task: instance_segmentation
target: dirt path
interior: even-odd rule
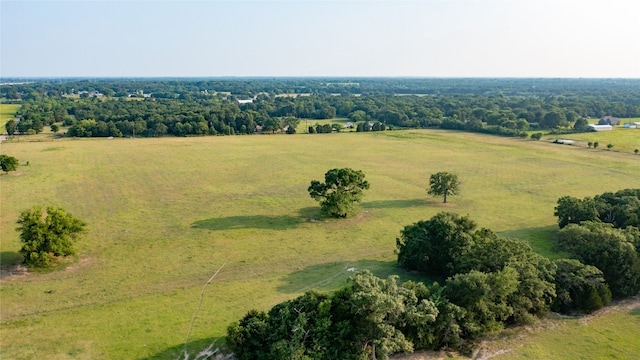
[[[612,304],[593,313],[580,318],[581,322],[586,325],[592,320],[598,317],[612,312],[621,311],[631,311],[635,309],[640,309],[640,295],[613,302]],[[511,348],[496,349],[492,343],[500,342],[500,334],[495,337],[482,341],[469,359],[478,360],[488,360],[501,355],[511,352]],[[443,360],[453,358],[467,358],[456,353],[428,351],[409,354],[396,355],[390,358],[393,360]],[[522,327],[521,330],[528,330],[520,332],[517,336],[520,339],[527,337],[527,332],[532,332],[543,331],[546,329],[557,327],[558,318],[554,319],[548,318],[540,321],[537,325]],[[564,319],[564,316],[559,317]]]

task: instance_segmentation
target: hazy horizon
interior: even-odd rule
[[[145,1],[22,1],[0,0],[0,78],[348,78],[612,78],[631,79],[640,78],[640,29],[637,25],[640,2],[633,0],[525,0],[327,1]]]

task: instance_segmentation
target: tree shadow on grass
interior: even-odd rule
[[[331,262],[309,266],[301,270],[288,274],[282,278],[283,284],[276,289],[282,293],[291,294],[297,294],[312,290],[323,291],[334,291],[347,285],[347,279],[351,276],[361,271],[368,270],[376,276],[382,278],[386,278],[391,275],[398,275],[401,282],[410,280],[431,283],[432,281],[424,275],[413,272],[409,272],[397,267],[396,261],[365,260]]]
[[[24,273],[25,268],[21,266],[23,260],[23,256],[18,252],[6,251],[2,251],[0,254],[0,278]]]
[[[550,259],[569,258],[571,255],[557,248],[557,234],[559,229],[557,225],[552,225],[543,227],[523,228],[498,232],[498,236],[519,239],[528,242],[535,252]]]
[[[286,215],[282,216],[262,215],[233,216],[207,219],[203,220],[199,220],[192,223],[191,227],[197,229],[220,230],[247,229],[253,228],[256,229],[261,229],[284,230],[294,228],[303,223],[310,222],[321,217],[321,213],[319,208],[303,208],[298,211],[299,215],[295,216]]]
[[[23,257],[20,253],[11,251],[3,251],[1,252],[0,253],[0,266],[3,266],[2,267],[15,265],[21,263],[23,259]]]
[[[404,200],[384,200],[365,202],[361,204],[361,207],[367,209],[380,208],[378,209],[395,208],[402,208],[421,207],[432,204],[429,200],[421,199],[406,199]]]

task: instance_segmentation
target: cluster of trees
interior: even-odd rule
[[[614,193],[608,192],[592,197],[586,197],[582,199],[569,196],[564,196],[559,199],[555,208],[554,216],[558,217],[558,224],[561,229],[570,224],[579,224],[586,221],[595,221],[599,222],[610,223],[617,228],[625,228],[631,226],[636,227],[640,227],[640,189],[624,189]]]
[[[436,278],[445,279],[443,295],[452,303],[461,308],[464,316],[455,320],[460,330],[457,341],[468,340],[490,331],[498,329],[507,324],[524,324],[532,322],[536,316],[544,315],[548,310],[555,297],[554,275],[556,266],[549,260],[535,253],[528,244],[519,240],[498,238],[490,229],[477,229],[476,223],[466,216],[444,212],[436,215],[427,221],[421,221],[405,227],[396,241],[399,267],[420,272]]]
[[[239,321],[228,327],[227,343],[238,359],[327,358],[357,359],[372,358],[387,358],[390,354],[421,349],[449,349],[468,350],[478,337],[511,325],[530,324],[550,310],[568,314],[593,312],[609,304],[612,299],[636,294],[640,289],[640,263],[637,250],[640,245],[640,231],[625,220],[625,227],[619,229],[608,223],[593,221],[564,225],[558,236],[562,249],[575,255],[576,259],[560,259],[552,261],[535,253],[527,243],[516,239],[500,238],[491,229],[480,228],[469,217],[442,211],[429,219],[406,226],[396,240],[397,265],[407,270],[418,272],[438,281],[430,284],[419,282],[399,283],[397,275],[381,280],[367,271],[356,274],[350,278],[347,286],[332,294],[309,292],[297,298],[277,305],[267,312],[250,311]],[[325,175],[325,183],[314,180],[308,190],[311,196],[321,202],[323,213],[340,218],[351,214],[369,185],[362,172],[346,168],[329,170]],[[614,220],[618,211],[638,211],[631,204],[637,204],[638,193],[634,190],[623,190],[613,194],[606,194],[596,197],[608,210],[609,220]],[[428,193],[441,196],[455,194],[460,182],[454,174],[442,172],[431,175]],[[558,202],[567,203],[567,196]]]
[[[326,124],[316,124],[308,127],[308,132],[311,134],[317,134],[328,133],[339,132],[343,129],[343,125],[336,123],[330,124],[324,123]]]
[[[624,189],[614,193],[610,192],[582,199],[566,196],[559,199],[555,211],[561,229],[558,236],[558,244],[561,249],[570,253],[575,257],[586,264],[592,265],[601,270],[614,298],[624,297],[634,295],[640,290],[640,189]]]
[[[83,120],[95,120],[95,125],[86,123],[70,132],[74,136],[130,136],[135,132],[136,136],[250,134],[255,132],[257,126],[273,131],[287,128],[282,118],[328,119],[336,117],[345,117],[361,125],[360,131],[381,130],[390,127],[436,128],[453,129],[510,136],[524,136],[525,130],[562,128],[568,131],[588,131],[585,118],[612,114],[622,117],[640,117],[640,105],[636,100],[640,95],[640,82],[624,81],[601,88],[605,80],[575,80],[555,81],[476,79],[360,79],[353,81],[322,79],[294,79],[178,80],[137,80],[113,79],[96,81],[39,81],[28,84],[0,86],[4,96],[21,96],[23,108],[20,112],[21,121],[12,123],[11,131],[24,134],[42,131],[43,126],[59,123],[71,126]],[[71,98],[66,95],[98,90],[105,97]],[[151,97],[133,100],[128,96],[145,92]],[[284,93],[304,94],[309,96],[277,96]],[[237,99],[254,99],[249,103],[238,103]]]
[[[380,131],[385,131],[387,128],[385,124],[379,121],[374,122],[370,122],[367,121],[359,123],[356,126],[356,131],[359,132]]]
[[[350,359],[387,358],[390,354],[425,349],[451,349],[468,350],[475,339],[484,334],[502,329],[505,325],[528,324],[551,310],[567,313],[590,313],[608,304],[612,298],[605,275],[597,268],[574,259],[549,260],[535,253],[528,244],[519,240],[500,238],[489,229],[478,229],[476,223],[466,216],[443,212],[427,220],[406,226],[396,240],[399,267],[425,274],[440,281],[429,284],[414,282],[399,283],[396,275],[383,280],[366,271],[351,276],[347,286],[331,294],[309,292],[297,298],[277,305],[267,312],[249,311],[240,321],[228,326],[227,343],[238,359],[309,359],[332,358]]]
[[[640,255],[638,249],[640,249],[640,230],[636,227],[630,226],[623,229],[616,228],[611,224],[601,222],[587,221],[580,224],[571,224],[560,230],[557,241],[560,248],[586,264],[594,266],[602,272],[614,298],[621,298],[636,295],[640,289]]]
[[[413,338],[421,338],[425,342],[437,342],[432,326],[436,321],[438,306],[428,298],[428,289],[421,284],[413,283],[399,285],[397,276],[381,279],[366,271],[350,277],[348,286],[332,294],[320,294],[316,292],[309,292],[297,298],[277,305],[268,312],[250,311],[239,321],[228,327],[226,342],[238,360],[267,359],[344,359],[385,358],[390,354],[414,349]],[[446,328],[447,323],[438,325]]]

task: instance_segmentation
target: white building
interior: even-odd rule
[[[608,131],[613,130],[613,126],[609,125],[599,125],[589,124],[588,126],[592,128],[595,131]]]

